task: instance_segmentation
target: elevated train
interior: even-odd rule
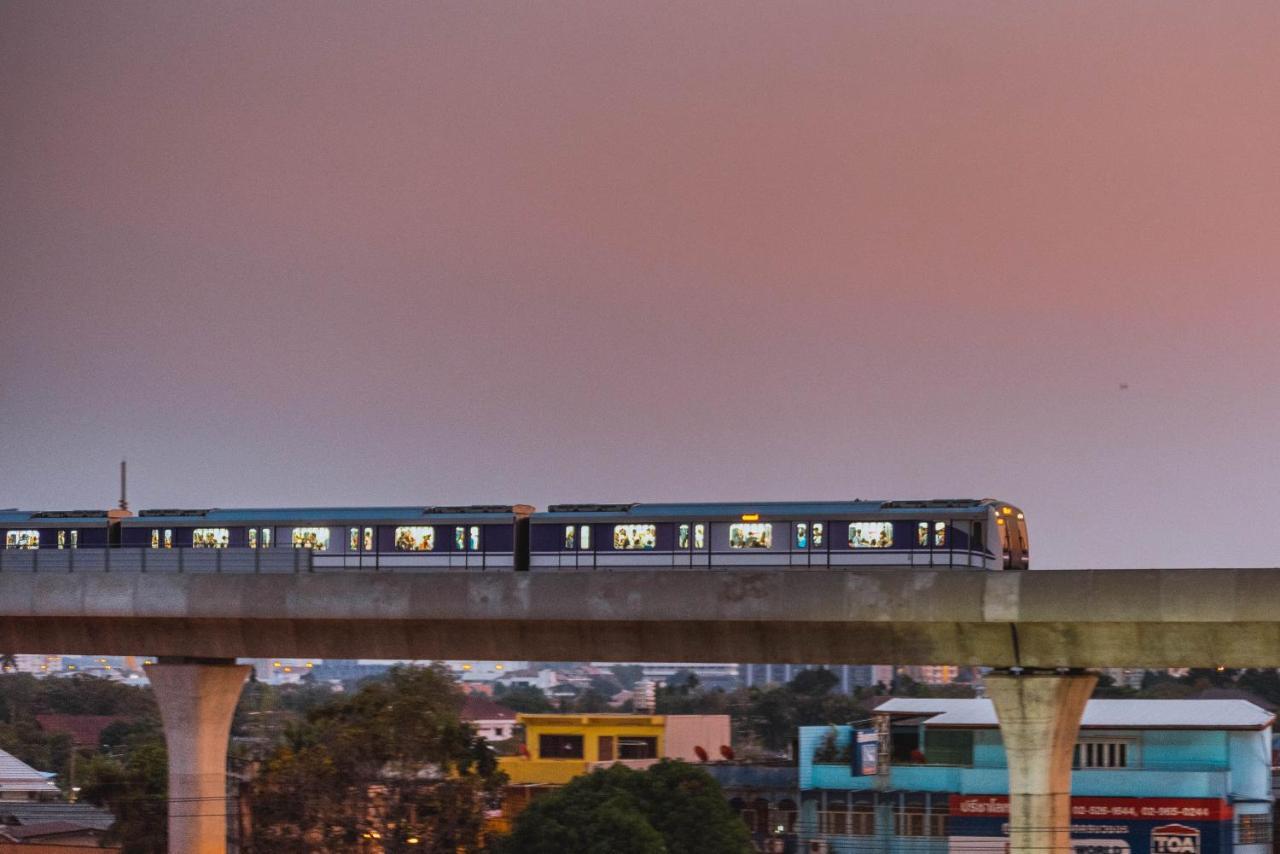
[[[1026,516],[1014,505],[993,499],[957,500],[721,503],[556,504],[539,513],[529,505],[258,509],[152,509],[132,515],[125,511],[0,511],[0,530],[6,550],[67,550],[119,548],[154,552],[153,565],[167,566],[160,558],[169,551],[217,549],[259,557],[283,549],[307,550],[314,569],[484,569],[505,570],[772,567],[929,567],[997,570],[1030,568]]]

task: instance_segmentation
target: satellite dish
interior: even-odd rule
[[[706,762],[709,758],[707,751],[702,746],[698,745],[694,747],[694,752],[700,762]]]
[[[720,745],[719,751],[722,757],[727,760],[732,760],[735,758],[735,754],[732,748],[728,745]]]

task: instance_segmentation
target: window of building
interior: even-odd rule
[[[291,539],[294,548],[304,548],[316,551],[327,551],[330,543],[330,528],[301,527],[291,529]]]
[[[192,531],[192,548],[226,548],[229,543],[229,528],[197,528]]]
[[[648,759],[657,758],[657,737],[620,736],[617,741],[619,759],[627,760],[632,759]]]
[[[823,545],[824,524],[820,522],[816,522],[812,524],[812,546],[816,548]]]
[[[564,531],[564,548],[570,550],[574,549],[576,545],[575,538],[576,527],[573,525],[566,525]]]
[[[39,545],[40,533],[38,530],[11,530],[6,533],[5,548],[14,549],[38,549]]]
[[[1136,744],[1130,740],[1112,740],[1095,740],[1081,741],[1075,748],[1076,768],[1128,768],[1136,765]]]
[[[584,759],[583,744],[583,736],[576,735],[542,734],[539,738],[539,758],[546,759]]]
[[[614,526],[613,540],[614,550],[650,550],[656,548],[656,525],[650,524],[629,524]]]
[[[1273,825],[1270,813],[1252,814],[1238,815],[1236,819],[1236,843],[1241,845],[1254,844],[1271,844],[1273,836]]]
[[[680,524],[678,528],[678,548],[683,549],[689,549],[691,541],[691,528],[689,524]]]
[[[435,544],[435,532],[433,526],[405,526],[395,528],[395,549],[399,551],[433,551]]]
[[[924,742],[924,761],[929,764],[960,766],[973,766],[974,731],[926,728]]]
[[[891,522],[854,522],[849,525],[848,534],[848,544],[850,548],[888,548],[893,546],[893,528]]]
[[[807,549],[809,541],[808,524],[801,522],[795,524],[795,547],[798,549]]]
[[[772,547],[772,523],[732,523],[730,527],[729,543],[731,548],[738,549],[768,549]]]
[[[609,735],[600,735],[597,739],[597,755],[599,761],[611,761],[615,758],[614,741],[614,737]]]
[[[706,546],[706,528],[705,524],[694,524],[694,549],[704,549]]]

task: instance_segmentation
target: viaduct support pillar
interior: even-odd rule
[[[999,671],[988,674],[984,681],[995,708],[1008,762],[1010,803],[1009,828],[1011,854],[1070,854],[1070,795],[1073,752],[1084,710],[1098,677],[1084,672],[1061,673],[1050,671],[1027,671]]]
[[[250,667],[222,659],[162,659],[157,664],[145,665],[161,713],[168,753],[168,851],[172,854],[226,854],[228,811],[226,767],[230,723]]]

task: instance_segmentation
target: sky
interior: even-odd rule
[[[1139,2],[463,3],[8,3],[0,13],[0,508],[104,508],[115,503],[117,461],[128,457],[133,507],[998,497],[1026,510],[1035,566],[1047,568],[1280,565],[1280,397],[1274,377],[1280,361],[1280,8],[1270,2]]]

